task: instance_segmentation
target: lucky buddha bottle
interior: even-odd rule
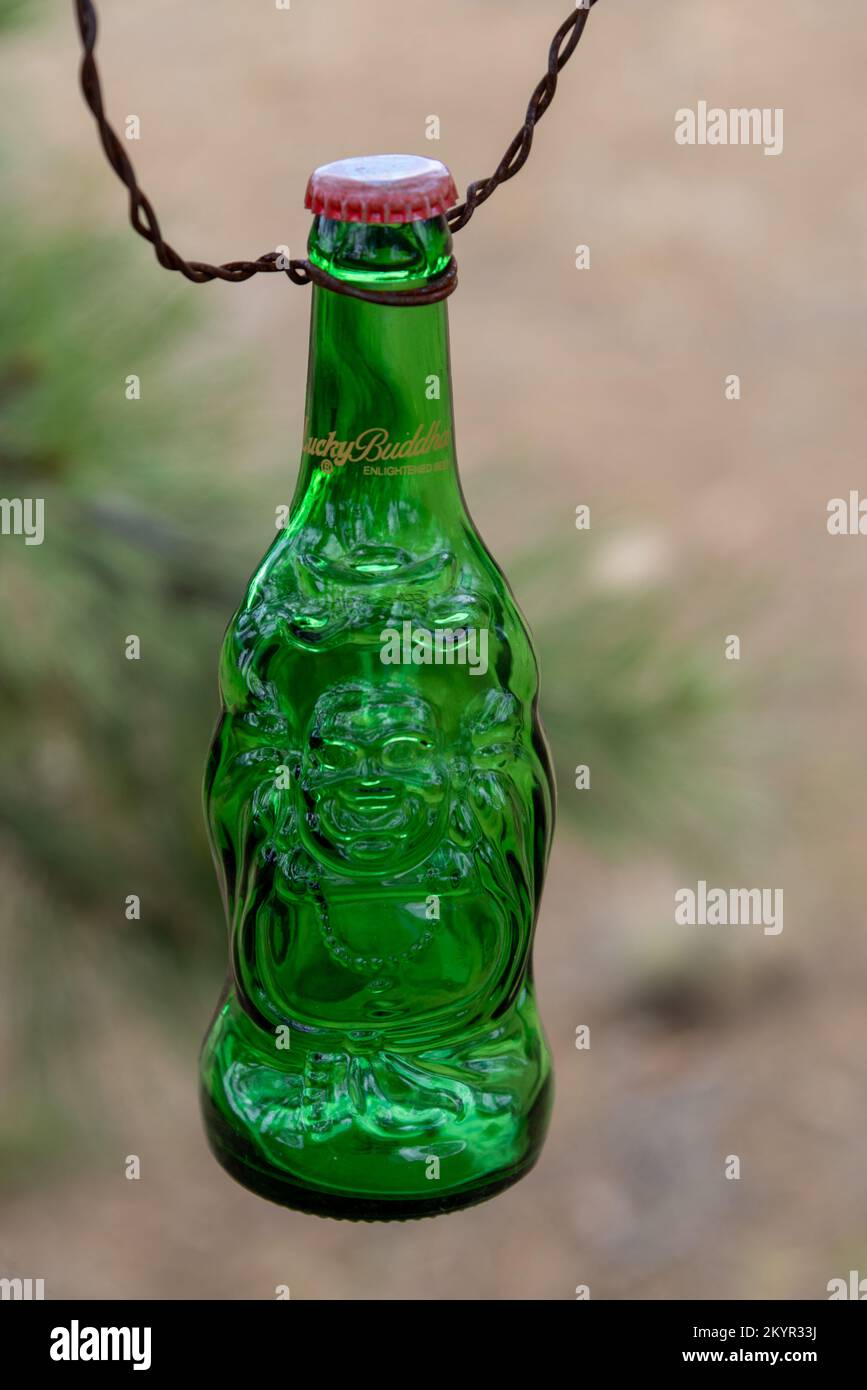
[[[206,775],[206,811],[229,922],[230,971],[200,1058],[203,1107],[210,1143],[222,1165],[247,1187],[286,1206],[331,1216],[381,1220],[432,1215],[479,1202],[518,1180],[536,1160],[547,1128],[552,1086],[550,1059],[534,996],[531,947],[552,830],[553,782],[537,711],[538,671],[531,640],[509,588],[467,514],[456,470],[446,301],[396,308],[314,286],[305,426],[299,478],[287,521],[255,574],[226,635],[221,666],[222,708]],[[306,203],[315,213],[308,258],[328,274],[370,291],[411,291],[447,268],[452,244],[444,213],[456,200],[452,176],[436,161],[394,156],[340,161],[313,174]]]

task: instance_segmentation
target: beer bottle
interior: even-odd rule
[[[226,634],[221,663],[222,709],[206,773],[205,806],[230,929],[230,971],[200,1058],[203,1107],[211,1147],[228,1172],[254,1191],[289,1207],[339,1218],[396,1219],[432,1215],[480,1202],[515,1182],[533,1165],[545,1136],[551,1101],[551,1065],[534,995],[531,947],[552,829],[553,779],[537,711],[538,671],[531,640],[514,598],[467,512],[456,469],[446,301],[394,307],[316,286],[313,291],[306,415],[298,481],[287,521],[256,572]],[[416,290],[449,266],[452,242],[444,214],[457,199],[449,170],[428,158],[386,156],[336,162],[313,173],[306,202],[314,214],[308,259],[335,280],[376,293]]]

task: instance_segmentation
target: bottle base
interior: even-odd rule
[[[336,1190],[293,1181],[290,1175],[278,1176],[273,1169],[265,1169],[255,1152],[227,1123],[208,1095],[203,1092],[202,1105],[205,1129],[211,1151],[224,1170],[237,1182],[256,1195],[286,1208],[317,1217],[363,1222],[406,1221],[433,1217],[473,1207],[498,1195],[521,1180],[533,1167],[538,1156],[538,1150],[520,1164],[473,1184],[445,1193],[422,1197],[403,1194],[389,1199],[379,1194],[349,1196]]]

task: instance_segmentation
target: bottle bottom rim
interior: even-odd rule
[[[260,1157],[228,1124],[205,1092],[202,1097],[204,1125],[210,1149],[218,1163],[235,1181],[256,1195],[285,1208],[321,1218],[362,1222],[380,1222],[418,1220],[447,1214],[478,1205],[498,1195],[521,1180],[534,1166],[541,1150],[541,1145],[512,1167],[447,1192],[424,1197],[406,1194],[388,1198],[380,1194],[350,1196],[338,1190],[294,1180],[262,1165]]]

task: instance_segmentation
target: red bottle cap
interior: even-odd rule
[[[334,220],[370,223],[401,223],[432,218],[443,214],[457,202],[458,196],[452,175],[441,162],[422,157],[401,155],[381,155],[340,160],[320,167],[310,176],[305,199],[305,208]]]

